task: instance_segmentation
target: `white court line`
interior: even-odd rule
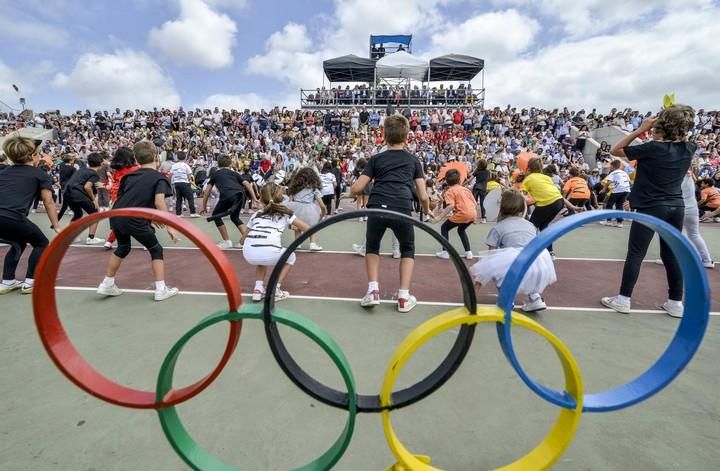
[[[291,299],[330,301],[348,302],[357,303],[361,298],[334,297],[310,296],[306,295],[291,295]],[[558,307],[548,306],[548,310],[565,311],[607,312],[613,312],[612,310],[604,308],[582,307]],[[179,294],[201,296],[226,296],[225,292],[184,291],[183,291]],[[417,301],[418,305],[455,307],[462,306],[462,303],[441,302]],[[56,286],[56,290],[73,291],[96,291],[96,288],[84,287]],[[633,309],[631,313],[652,314],[665,314],[665,311],[659,310],[647,310]],[[153,290],[131,289],[123,289],[124,292],[132,293],[151,294],[155,292]],[[388,304],[395,304],[396,300],[381,300],[381,303]],[[720,316],[720,312],[711,312],[710,316]],[[251,294],[243,294],[242,297],[251,297]],[[492,306],[490,305],[478,304],[481,306]],[[514,307],[520,309],[520,304]]]
[[[556,260],[563,261],[585,261],[616,262],[624,262],[624,259],[606,258],[593,258],[571,257],[557,257]],[[360,256],[355,251],[335,251],[331,250],[313,251],[302,249],[300,249],[295,252],[302,253],[327,254],[354,255]],[[104,251],[110,251],[100,246],[96,246],[81,244],[73,244],[69,247],[77,248],[94,249],[101,249]],[[163,246],[163,250],[201,250],[197,247]],[[435,254],[424,254],[416,253],[415,257],[430,257],[437,258]],[[236,248],[223,250],[223,251],[234,252],[242,252],[242,249]],[[391,253],[380,252],[380,255],[387,256],[391,256]],[[644,260],[644,263],[655,263],[654,260]],[[139,249],[144,248],[141,246],[133,246],[133,248]],[[5,244],[0,244],[1,247]]]

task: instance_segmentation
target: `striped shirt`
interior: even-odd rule
[[[296,218],[294,215],[277,215],[273,216],[267,215],[261,215],[259,211],[251,216],[247,226],[250,230],[248,234],[246,243],[250,243],[250,247],[269,247],[278,249],[282,249],[282,235],[285,229],[293,224]]]

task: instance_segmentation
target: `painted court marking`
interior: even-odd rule
[[[330,301],[348,302],[357,303],[361,298],[334,297],[310,296],[306,295],[291,295],[291,299]],[[607,312],[613,312],[612,310],[604,308],[592,307],[556,307],[548,306],[548,310],[563,311]],[[195,296],[226,296],[225,292],[185,291],[180,291],[180,294]],[[462,306],[462,303],[439,302],[425,301],[418,301],[417,305],[455,307]],[[97,288],[87,287],[57,286],[55,290],[72,291],[88,291],[95,292]],[[633,309],[631,313],[648,314],[665,314],[665,311],[659,310],[647,310]],[[153,294],[154,290],[130,289],[123,289],[123,292],[132,293],[149,294]],[[381,303],[388,304],[395,304],[397,300],[381,300]],[[711,312],[710,316],[720,316],[720,312]],[[243,298],[249,298],[252,294],[243,294]],[[518,304],[516,308],[521,307]],[[477,305],[482,306],[482,304]]]

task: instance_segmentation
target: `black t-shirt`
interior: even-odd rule
[[[373,185],[368,202],[371,206],[386,206],[393,209],[406,210],[411,210],[413,206],[413,195],[416,179],[425,179],[420,161],[413,155],[403,150],[387,150],[372,157],[368,162],[362,174],[373,180]]]
[[[485,169],[475,171],[473,175],[475,178],[474,188],[480,190],[486,190],[487,184],[489,177],[489,170]]]
[[[0,171],[0,216],[16,219],[22,219],[27,216],[32,205],[35,199],[40,197],[40,193],[42,189],[52,190],[52,179],[47,173],[33,166],[25,165],[12,165]]]
[[[248,177],[237,173],[228,168],[219,168],[209,180],[209,184],[215,186],[220,193],[220,199],[226,200],[229,199],[235,199],[238,194],[245,194],[243,185],[243,181],[247,181]]]
[[[140,207],[155,209],[155,194],[162,194],[166,197],[172,196],[172,188],[169,181],[166,177],[156,170],[148,168],[141,168],[133,172],[128,174],[123,177],[120,185],[118,198],[113,207],[118,208]]]
[[[636,178],[629,199],[631,207],[640,209],[658,206],[683,207],[684,205],[681,184],[690,166],[697,144],[690,142],[664,142],[652,141],[640,145],[624,147],[624,151],[629,160],[637,160]]]
[[[7,164],[0,164],[0,171],[2,171],[4,169],[9,167],[9,165]]]
[[[368,124],[369,120],[369,112],[365,111],[361,111],[359,115],[359,122],[364,125]]]
[[[61,187],[65,188],[73,175],[77,171],[73,165],[68,165],[64,163],[59,166],[59,175]]]
[[[92,190],[94,195],[97,192],[94,186],[100,179],[99,175],[96,170],[88,168],[82,168],[73,174],[66,186],[66,195],[73,200],[88,199],[88,195],[84,187],[87,182],[91,182],[93,185]]]

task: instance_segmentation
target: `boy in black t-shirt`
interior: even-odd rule
[[[73,222],[81,218],[84,212],[88,214],[95,214],[98,210],[98,205],[96,199],[96,186],[100,179],[98,172],[104,160],[104,156],[99,153],[90,153],[87,158],[88,168],[82,168],[73,174],[66,186],[64,197],[68,200],[68,205],[73,212]],[[104,239],[95,238],[97,223],[90,225],[87,239],[84,244],[91,245],[96,245],[104,243]]]
[[[112,217],[109,223],[116,236],[118,246],[110,259],[107,266],[105,278],[98,288],[97,293],[106,296],[118,296],[123,293],[115,283],[115,276],[124,258],[131,252],[131,237],[141,243],[149,252],[152,262],[152,269],[155,281],[154,301],[162,301],[178,294],[178,289],[166,286],[164,279],[164,270],[163,249],[149,220],[140,218]],[[114,209],[137,207],[152,208],[167,212],[165,198],[173,195],[169,180],[158,171],[159,159],[157,148],[151,141],[143,140],[134,145],[135,158],[141,168],[127,175],[122,179],[118,198],[114,205]],[[175,231],[168,227],[167,230],[172,240],[177,243]]]
[[[7,243],[11,246],[5,256],[2,279],[0,283],[0,295],[19,289],[24,294],[32,293],[34,281],[34,272],[41,255],[50,242],[41,230],[27,217],[33,202],[38,198],[42,200],[53,228],[58,233],[60,229],[52,196],[52,180],[48,174],[36,167],[39,161],[36,143],[31,139],[15,136],[6,140],[2,149],[14,164],[0,171],[0,241]],[[33,248],[29,259],[24,283],[15,279],[15,274],[21,255],[29,243]]]
[[[252,184],[251,178],[246,174],[240,174],[230,169],[232,158],[226,155],[221,155],[218,159],[218,169],[210,178],[204,192],[201,214],[207,213],[207,205],[213,186],[217,188],[220,196],[211,216],[206,219],[214,222],[223,240],[217,246],[224,250],[232,248],[233,244],[229,237],[227,229],[222,218],[229,215],[231,219],[242,235],[238,245],[241,247],[249,230],[244,225],[239,216],[246,198],[246,193],[251,196],[253,203],[258,203]]]
[[[385,119],[384,127],[387,150],[372,157],[351,190],[352,196],[359,196],[372,179],[373,183],[367,207],[393,211],[410,216],[413,208],[413,187],[416,192],[425,213],[429,213],[429,199],[427,195],[423,171],[419,159],[404,150],[409,130],[409,123],[403,115],[393,115]],[[379,277],[379,255],[380,243],[386,229],[390,228],[399,241],[401,254],[400,271],[400,288],[398,292],[398,311],[409,312],[417,303],[415,297],[409,294],[414,266],[414,229],[412,223],[375,216],[370,216],[366,228],[366,267],[368,278],[368,291],[361,301],[361,307],[373,307],[380,304]]]

